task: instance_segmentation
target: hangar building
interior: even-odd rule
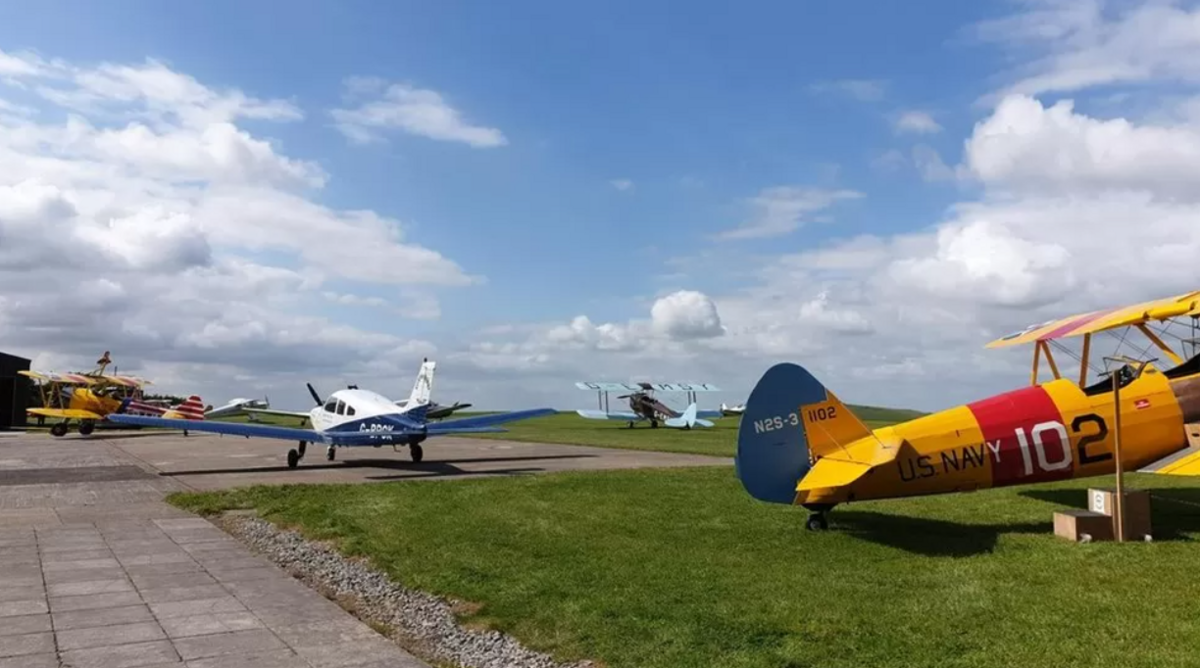
[[[30,370],[31,360],[0,352],[0,430],[23,428],[26,424],[26,410],[29,405],[31,386],[30,379],[17,374],[18,370]]]

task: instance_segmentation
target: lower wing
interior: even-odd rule
[[[495,425],[537,417],[557,414],[556,410],[549,408],[540,408],[521,411],[493,414],[446,421],[426,425],[426,433],[430,435],[442,435],[458,433],[480,433],[481,428],[493,428],[488,431],[504,431],[494,428]]]
[[[240,410],[251,415],[267,415],[302,418],[308,419],[311,415],[306,412],[298,412],[273,409],[266,409],[245,407]]]
[[[231,435],[326,443],[328,439],[319,432],[307,429],[300,429],[267,425],[242,423],[161,418],[120,414],[109,416],[109,420],[116,423],[171,429],[175,429]]]
[[[632,421],[645,419],[644,417],[635,413],[626,411],[608,412],[597,410],[577,410],[576,412],[582,417],[589,419],[604,420],[611,420]]]
[[[26,413],[30,414],[53,418],[88,420],[101,420],[105,417],[91,411],[79,409],[58,409],[36,408],[29,408]]]

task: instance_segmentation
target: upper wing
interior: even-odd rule
[[[1163,320],[1184,315],[1200,315],[1200,290],[1172,297],[1150,301],[1128,306],[1074,315],[1034,325],[991,342],[985,347],[995,348],[1019,345],[1044,340],[1050,340],[1098,332],[1119,327]]]
[[[585,418],[603,420],[607,419],[627,421],[645,419],[641,415],[628,411],[620,411],[608,412],[597,410],[577,410],[576,413]]]
[[[706,383],[641,383],[577,382],[576,387],[583,390],[602,391],[622,391],[639,392],[647,389],[666,392],[705,392],[720,391],[717,386]]]
[[[103,375],[98,378],[114,385],[129,387],[143,387],[141,386],[152,384],[150,381],[136,377],[119,375]]]
[[[327,443],[330,441],[320,432],[307,429],[300,429],[267,425],[214,421],[161,418],[120,414],[108,415],[108,420],[115,423],[154,427],[243,436],[281,439],[286,440]]]
[[[527,410],[479,416],[428,424],[425,431],[430,435],[442,435],[458,433],[478,433],[481,428],[489,428],[500,424],[542,416],[556,414],[556,410],[549,408],[540,408]]]
[[[19,374],[36,380],[83,385],[92,385],[97,382],[97,378],[81,374],[64,374],[53,372],[40,372],[24,370],[18,370]]]

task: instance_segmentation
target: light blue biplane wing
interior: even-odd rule
[[[628,411],[619,411],[607,412],[600,410],[589,410],[581,409],[576,411],[580,416],[588,419],[605,420],[617,420],[628,421],[645,419],[641,415]]]

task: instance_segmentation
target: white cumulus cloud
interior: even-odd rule
[[[337,128],[354,143],[368,143],[382,140],[385,131],[393,129],[436,140],[463,143],[476,148],[492,148],[506,145],[509,141],[498,128],[472,124],[438,92],[400,83],[387,85],[378,80],[357,78],[346,83],[352,99],[359,102],[357,106],[335,109],[331,112]],[[370,96],[366,102],[357,99]]]

